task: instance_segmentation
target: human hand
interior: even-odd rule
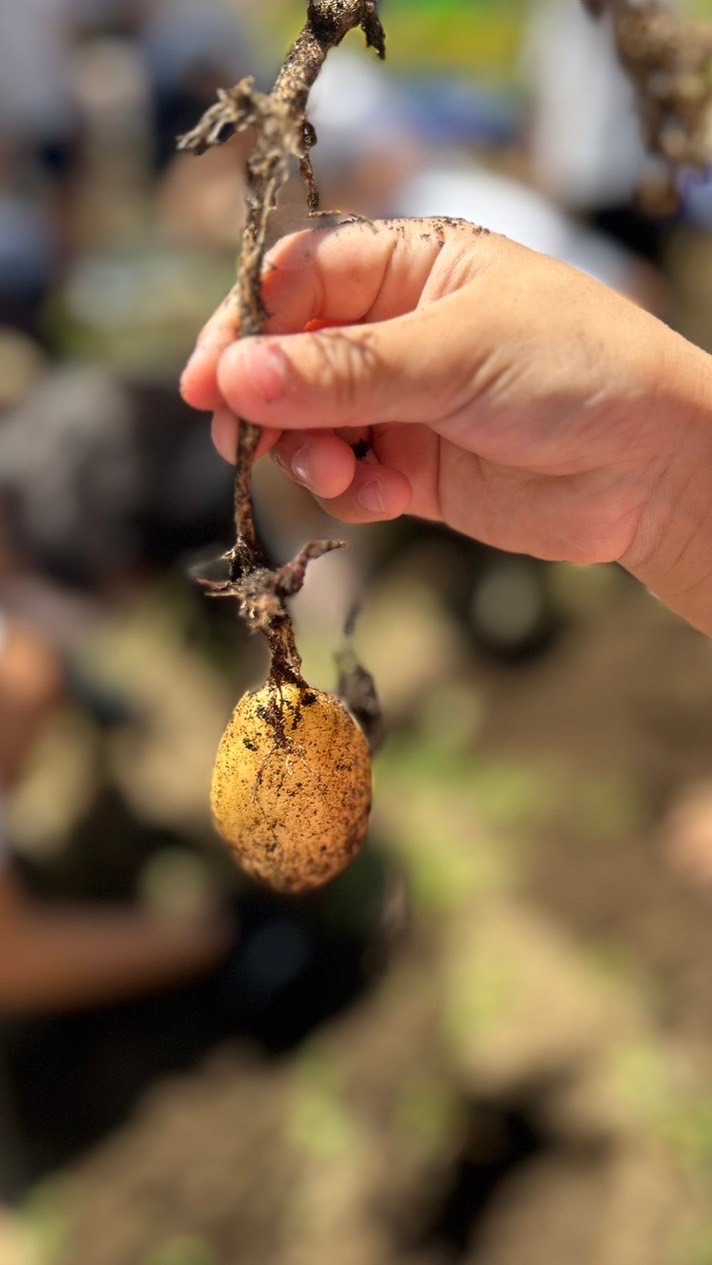
[[[694,583],[699,562],[689,545],[705,518],[712,452],[706,400],[712,398],[708,358],[656,319],[585,275],[463,221],[400,220],[308,231],[280,241],[269,257],[263,292],[269,316],[264,337],[236,341],[233,310],[227,301],[207,325],[182,379],[185,399],[199,409],[215,409],[213,436],[223,456],[234,454],[238,415],[264,427],[261,445],[292,478],[310,488],[330,513],[349,522],[369,522],[409,513],[441,522],[498,548],[581,563],[619,560],[695,623],[707,620],[674,594]],[[369,455],[358,461],[351,444],[367,439]]]

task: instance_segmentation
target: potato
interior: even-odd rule
[[[271,679],[261,690],[246,693],[237,704],[219,745],[212,779],[211,804],[215,825],[246,871],[280,891],[297,892],[320,886],[339,874],[355,857],[366,835],[371,803],[371,761],[367,739],[337,697],[303,684],[279,684]]]

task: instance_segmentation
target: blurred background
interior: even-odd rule
[[[223,87],[250,73],[267,89],[303,19],[303,4],[284,0],[29,0],[0,6],[0,786],[0,1265],[526,1265],[711,1265],[712,1241],[712,649],[614,566],[585,570],[504,555],[416,522],[343,530],[351,547],[314,565],[294,610],[308,678],[330,689],[349,611],[361,606],[355,644],[381,691],[389,739],[377,761],[373,833],[351,872],[312,897],[277,899],[240,876],[210,827],[207,792],[216,744],[236,698],[263,679],[267,658],[225,603],[206,601],[194,581],[231,542],[231,473],[211,450],[207,421],[180,404],[177,379],[197,331],[233,281],[241,226],[241,138],[197,158],[175,154],[175,142]],[[354,34],[330,59],[314,93],[315,165],[324,205],[369,216],[446,214],[470,218],[593,273],[712,351],[712,186],[702,175],[687,183],[674,214],[646,213],[637,190],[660,176],[641,149],[630,89],[617,68],[609,32],[572,0],[381,0],[389,58],[382,66]],[[270,466],[257,473],[257,514],[268,547],[280,562],[334,524]],[[273,233],[304,223],[303,192],[295,181],[283,192]],[[712,21],[711,4],[680,6]]]

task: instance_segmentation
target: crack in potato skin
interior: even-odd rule
[[[356,856],[366,836],[371,804],[371,757],[366,737],[337,697],[304,684],[278,684],[270,680],[262,689],[246,693],[236,706],[218,747],[211,788],[211,807],[216,828],[247,872],[280,892],[298,892],[320,887],[342,872]]]

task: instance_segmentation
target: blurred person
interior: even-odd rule
[[[319,139],[313,157],[323,205],[361,213],[373,218],[447,216],[469,219],[505,234],[535,250],[560,259],[649,306],[658,306],[660,298],[653,274],[631,254],[605,236],[582,225],[546,193],[490,168],[474,138],[468,145],[454,118],[450,118],[451,139],[448,143],[442,122],[433,121],[432,129],[418,97],[417,85],[409,88],[349,50],[338,50],[328,60],[314,88],[310,116]],[[469,127],[474,128],[468,101],[464,105]]]
[[[60,254],[60,248],[56,222],[48,206],[25,181],[18,179],[13,159],[0,137],[0,325],[13,327],[37,338],[42,337],[42,311],[56,278]]]
[[[153,540],[156,567],[171,534],[170,519],[175,512],[173,550],[193,536],[180,534],[180,519],[202,513],[216,490],[209,471],[189,442],[197,432],[190,428],[182,441],[174,410],[163,426],[155,416],[157,397],[147,386],[145,410],[151,417],[158,443],[149,461],[141,451],[135,403],[125,387],[93,369],[50,369],[30,344],[6,337],[0,344],[13,357],[24,351],[25,370],[0,414],[0,1014],[41,1012],[90,1007],[161,989],[208,972],[227,955],[234,939],[234,926],[221,912],[187,918],[169,917],[137,908],[53,904],[31,897],[11,856],[2,812],[46,723],[73,686],[72,655],[77,637],[86,633],[86,621],[98,618],[97,594],[133,574],[135,583],[146,563],[136,552]],[[152,463],[155,459],[155,476],[165,478],[165,526],[151,520]],[[182,471],[184,458],[195,476],[203,467],[206,477],[194,508]],[[171,486],[178,480],[181,509],[174,504]]]
[[[201,335],[183,376],[183,395],[196,409],[214,409],[213,437],[223,455],[234,460],[238,417],[249,418],[264,429],[260,452],[268,451],[291,478],[309,488],[333,515],[353,523],[375,522],[410,513],[509,552],[583,564],[618,562],[691,625],[712,636],[712,601],[709,584],[712,369],[707,355],[645,311],[586,275],[464,221],[428,219],[359,223],[298,234],[279,243],[268,256],[263,285],[267,321],[264,337],[237,340],[233,304],[223,303]]]
[[[76,0],[28,0],[24,4],[0,4],[0,324],[12,324],[38,337],[42,335],[43,309],[57,279],[70,236],[69,188],[80,158],[82,118],[72,74]]]
[[[608,18],[596,18],[580,5],[563,0],[541,0],[528,14],[523,65],[531,89],[532,109],[528,138],[532,164],[540,185],[559,205],[586,209],[626,203],[632,199],[647,163],[636,111],[634,90],[618,62],[613,35]]]
[[[237,13],[228,13],[220,0],[145,0],[143,18],[138,38],[140,50],[147,66],[153,97],[155,146],[154,158],[156,169],[160,172],[175,153],[178,136],[193,127],[205,108],[212,103],[217,88],[230,86],[249,73],[254,73],[255,60],[251,42],[244,22]]]
[[[96,602],[141,586],[167,568],[179,567],[185,554],[222,541],[230,498],[230,477],[171,383],[127,380],[91,365],[40,366],[30,390],[0,417],[0,505],[5,537],[23,562],[24,574],[61,588],[65,595],[83,595]],[[13,588],[23,580],[14,577]]]
[[[14,869],[0,815],[0,1014],[46,1012],[100,1005],[156,990],[206,972],[229,952],[234,930],[221,914],[178,919],[135,909],[54,905],[31,897]],[[0,809],[20,774],[47,717],[62,699],[64,682],[61,662],[47,640],[29,625],[0,614]]]
[[[0,130],[9,144],[22,153],[35,157],[48,172],[61,174],[69,163],[76,139],[78,120],[71,75],[71,51],[73,43],[76,0],[23,0],[23,4],[4,4],[0,6]]]
[[[668,218],[646,214],[639,203],[638,190],[659,168],[647,154],[641,136],[634,89],[618,61],[610,17],[595,18],[580,4],[562,0],[542,0],[528,8],[522,65],[530,96],[530,110],[526,139],[527,155],[535,185],[555,204],[579,216],[630,251],[658,264],[671,227]]]

